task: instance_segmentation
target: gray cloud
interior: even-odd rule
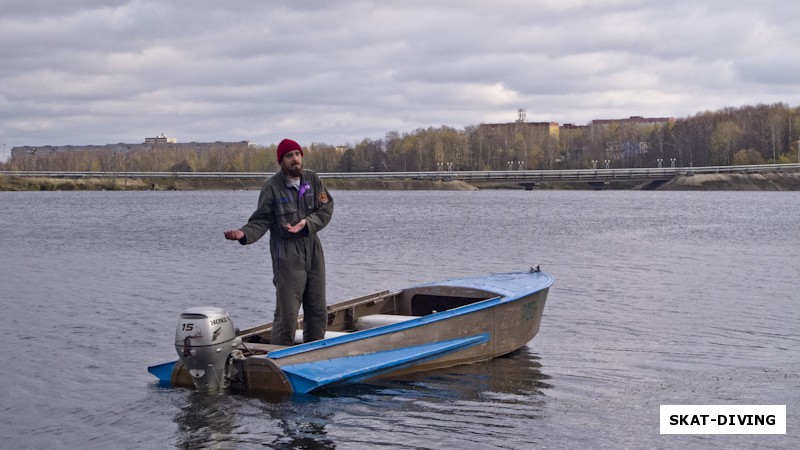
[[[0,138],[6,146],[27,145],[133,142],[163,132],[182,141],[249,140],[269,145],[288,135],[303,142],[354,143],[365,137],[379,138],[390,131],[408,132],[420,127],[447,125],[457,127],[485,122],[513,121],[518,107],[527,108],[529,120],[583,123],[596,118],[617,118],[631,115],[686,116],[703,110],[748,104],[781,102],[799,104],[800,32],[791,19],[800,17],[800,4],[789,0],[759,2],[606,0],[462,2],[340,2],[92,1],[3,1],[0,22]]]

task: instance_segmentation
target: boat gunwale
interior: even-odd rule
[[[543,272],[536,272],[546,277],[545,282],[530,291],[507,291],[511,295],[500,295],[482,300],[474,303],[396,323],[370,329],[357,331],[344,335],[297,345],[273,351],[265,355],[250,356],[256,358],[280,359],[325,348],[337,346],[353,342],[415,328],[495,307],[501,304],[513,302],[550,288],[554,281],[553,277]],[[465,281],[489,280],[496,275],[509,275],[509,273],[501,273],[479,277],[451,280],[421,285],[416,287],[459,287],[474,288],[479,287]],[[479,288],[492,292],[484,286]],[[514,274],[519,275],[528,274],[527,272]]]

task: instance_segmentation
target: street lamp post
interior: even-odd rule
[[[127,152],[124,154],[123,161],[123,168],[125,173],[124,180],[125,187],[127,190],[128,173],[127,175],[128,169],[129,154]]]
[[[670,159],[671,163],[671,168],[675,168],[676,158],[672,158]]]
[[[116,168],[117,162],[117,153],[116,151],[112,151],[112,159],[111,163],[112,175],[112,183],[115,188],[116,186],[116,180],[117,172]]]
[[[662,168],[662,163],[663,159],[662,158],[658,158],[657,161],[658,164],[658,168]]]
[[[611,160],[604,160],[605,164],[605,168],[608,169],[609,169],[610,161]]]
[[[595,160],[590,161],[592,162],[592,169],[597,169],[597,162],[599,161]]]
[[[37,150],[38,149],[34,148],[30,150],[29,149],[28,153],[33,156],[33,177],[37,176],[36,175],[36,156]]]

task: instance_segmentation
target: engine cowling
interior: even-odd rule
[[[214,307],[197,307],[186,309],[181,315],[176,329],[175,342],[175,348],[181,360],[186,367],[194,382],[196,388],[201,391],[214,390],[227,387],[228,383],[226,372],[231,352],[241,343],[241,339],[236,336],[236,331],[230,318],[225,310]]]

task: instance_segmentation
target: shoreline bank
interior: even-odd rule
[[[86,178],[77,179],[65,178],[0,176],[0,191],[63,191],[108,190],[259,190],[264,180],[252,179],[197,179],[175,178],[132,179]],[[697,174],[689,176],[680,176],[668,182],[656,185],[651,182],[612,182],[603,186],[603,190],[691,190],[714,191],[800,191],[800,172],[776,172],[772,173],[731,174]],[[518,180],[481,182],[450,181],[358,179],[354,180],[326,179],[325,184],[332,190],[459,190],[463,191],[497,189],[526,189]],[[535,186],[534,190],[588,190],[597,189],[588,184],[568,183],[542,183]]]

